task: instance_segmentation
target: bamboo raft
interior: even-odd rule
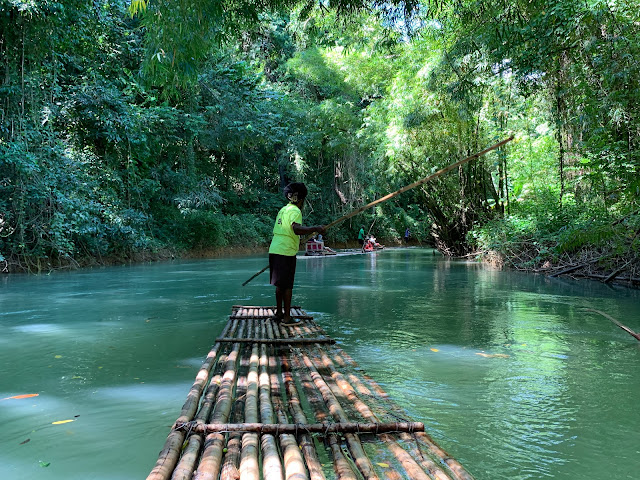
[[[148,480],[175,479],[220,480],[322,480],[326,479],[353,480],[362,479],[473,480],[472,476],[425,433],[423,424],[407,420],[402,409],[390,400],[388,396],[300,307],[292,307],[292,317],[302,320],[298,325],[284,326],[272,320],[275,307],[235,306],[220,337],[216,339],[189,392],[179,417],[174,424]]]

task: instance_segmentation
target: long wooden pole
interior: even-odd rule
[[[462,165],[504,145],[514,139],[513,135],[508,138],[470,156],[458,161],[422,179],[412,183],[396,191],[386,195],[337,219],[325,226],[328,229],[374,206],[387,201],[407,191],[424,184]],[[242,286],[246,285],[251,281],[269,268],[268,265],[243,283]]]

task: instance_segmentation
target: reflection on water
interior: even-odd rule
[[[600,309],[640,331],[640,292],[588,282],[572,282],[484,269],[474,263],[449,261],[422,249],[390,249],[370,254],[300,259],[293,303],[303,305],[413,418],[425,422],[431,434],[479,479],[573,479],[587,477],[638,479],[640,416],[638,409],[640,354],[639,343],[603,317],[583,310],[587,307]],[[0,289],[0,398],[38,392],[38,398],[0,400],[0,420],[4,428],[0,451],[0,478],[59,479],[143,479],[152,467],[198,369],[235,303],[273,305],[273,290],[265,273],[243,288],[241,283],[265,265],[262,256],[99,269],[37,277],[15,276],[3,278]]]

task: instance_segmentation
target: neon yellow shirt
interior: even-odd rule
[[[302,224],[302,212],[296,205],[289,203],[279,210],[273,229],[273,238],[269,250],[270,253],[288,256],[295,256],[299,249],[299,245],[300,241],[299,236],[294,233],[292,225],[294,223]]]

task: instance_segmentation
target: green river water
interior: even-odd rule
[[[554,279],[518,273],[493,271],[472,263],[449,261],[425,249],[388,249],[374,254],[299,259],[294,298],[404,409],[413,420],[425,422],[428,432],[478,479],[640,479],[640,343],[602,316],[585,310],[592,307],[607,313],[634,330],[640,331],[640,291],[591,282]],[[273,291],[266,272],[244,288],[241,283],[265,265],[267,256],[258,256],[103,268],[36,276],[16,275],[0,277],[0,479],[142,479],[149,473],[213,340],[221,331],[234,304],[273,305]],[[31,398],[5,399],[23,394],[40,394]]]

